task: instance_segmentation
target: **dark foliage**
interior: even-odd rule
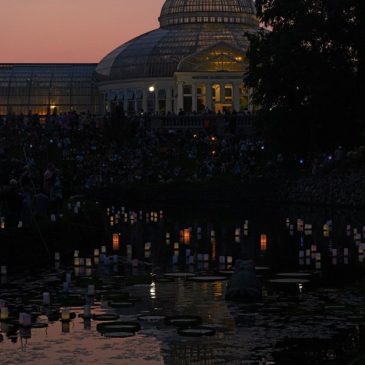
[[[258,16],[267,29],[250,36],[251,46],[248,54],[250,65],[246,80],[247,84],[254,89],[254,101],[262,107],[259,113],[264,131],[274,147],[281,150],[308,152],[322,150],[340,145],[355,145],[364,142],[364,109],[365,105],[364,78],[364,53],[365,47],[364,26],[365,8],[364,1],[358,0],[257,0]]]

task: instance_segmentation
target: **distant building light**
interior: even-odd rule
[[[148,92],[152,92],[151,93],[155,91],[155,87],[154,86],[150,86],[148,90],[150,91]]]

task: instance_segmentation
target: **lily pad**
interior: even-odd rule
[[[164,276],[168,278],[181,278],[194,277],[195,275],[194,273],[186,272],[173,272],[171,273],[165,273]]]
[[[162,321],[166,319],[166,316],[150,315],[142,315],[144,316],[140,316],[137,318],[141,321],[152,322],[157,322]]]
[[[189,280],[199,282],[207,282],[222,281],[227,280],[227,277],[225,276],[197,276],[189,278]]]
[[[308,283],[309,281],[310,280],[299,278],[284,278],[280,279],[273,279],[269,280],[270,283],[281,284],[299,284]]]
[[[92,319],[93,318],[96,321],[111,321],[119,319],[119,315],[113,314],[100,314],[98,315],[93,315]]]
[[[277,273],[276,276],[285,277],[295,278],[298,277],[310,277],[311,275],[310,273],[298,272],[294,273]]]
[[[139,323],[137,322],[129,322],[115,321],[117,322],[113,322],[101,323],[97,325],[97,331],[102,332],[100,333],[115,332],[130,332],[134,333],[140,330],[141,328]]]
[[[172,317],[167,317],[166,319],[166,323],[172,325],[179,327],[188,327],[201,325],[202,321],[201,317],[197,316],[174,316]]]
[[[36,329],[47,328],[48,326],[48,324],[47,323],[35,322],[37,323],[33,323],[31,327],[34,329]]]
[[[125,308],[132,307],[134,306],[134,302],[112,302],[114,301],[108,303],[108,305],[112,308]]]
[[[216,332],[215,329],[202,326],[197,327],[183,329],[179,329],[178,332],[179,335],[191,337],[213,336],[214,336]]]
[[[135,333],[133,332],[125,332],[122,331],[118,332],[107,332],[103,333],[104,337],[111,338],[126,338],[135,336]]]

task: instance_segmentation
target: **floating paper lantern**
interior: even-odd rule
[[[315,263],[315,268],[318,270],[322,269],[321,268],[321,253],[316,253],[315,258],[316,262]]]
[[[0,308],[0,320],[5,321],[7,320],[9,316],[9,312],[7,307],[4,307]]]
[[[185,245],[189,245],[190,243],[190,229],[184,229],[183,232],[183,242]]]
[[[261,251],[264,252],[267,250],[267,235],[265,234],[261,234],[260,242],[261,244]]]
[[[43,295],[43,305],[47,306],[50,305],[51,302],[50,297],[50,293],[48,292],[44,292]]]
[[[70,321],[70,309],[67,307],[66,307],[62,309],[61,314],[61,320],[65,322]]]
[[[119,247],[120,237],[118,233],[114,233],[116,234],[113,234],[113,240],[112,238],[113,244],[113,251],[118,251],[119,249]]]
[[[330,233],[330,229],[328,224],[325,224],[323,227],[323,236],[325,237],[329,237]]]

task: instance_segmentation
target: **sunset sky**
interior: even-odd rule
[[[110,51],[124,42],[140,34],[158,27],[158,17],[164,0],[0,0],[0,63],[41,62],[97,62]]]

